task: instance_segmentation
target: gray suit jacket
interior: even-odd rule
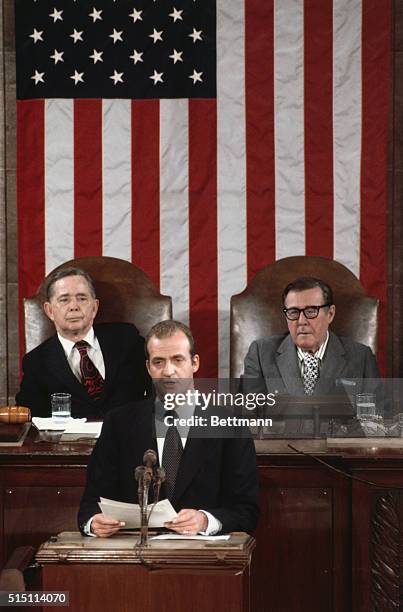
[[[369,347],[355,342],[349,337],[339,337],[329,331],[329,340],[320,370],[320,376],[315,386],[314,392],[315,396],[347,394],[353,402],[356,394],[366,392],[376,393],[377,398],[377,406],[381,411],[385,409],[385,400],[384,391],[375,357]],[[296,396],[304,395],[303,383],[300,371],[296,348],[290,334],[274,336],[257,340],[252,343],[249,349],[244,362],[244,373],[241,379],[241,390],[249,392],[271,392]]]
[[[246,356],[244,364],[244,377],[255,377],[272,381],[269,387],[273,388],[273,381],[280,385],[279,391],[286,392],[292,395],[303,395],[303,385],[299,367],[297,352],[291,336],[287,334],[274,336],[254,341],[251,345]],[[315,387],[314,395],[326,395],[335,392],[335,386],[346,381],[358,383],[355,393],[362,392],[363,386],[361,379],[375,379],[380,377],[375,357],[368,347],[355,342],[347,337],[339,337],[329,331],[329,340],[320,371],[320,377]]]

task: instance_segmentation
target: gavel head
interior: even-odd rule
[[[23,423],[29,422],[31,419],[31,412],[28,407],[20,406],[4,406],[0,408],[0,423],[10,424]]]

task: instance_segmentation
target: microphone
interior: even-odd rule
[[[155,471],[155,478],[157,483],[161,484],[165,481],[166,477],[166,473],[164,468],[162,467],[157,467]]]
[[[143,459],[143,463],[144,463],[146,467],[150,467],[154,466],[157,462],[157,456],[155,451],[151,449],[148,449],[144,454]]]
[[[154,498],[156,494],[158,500],[160,486],[165,478],[165,470],[162,468],[155,468],[157,461],[157,455],[154,450],[148,449],[143,456],[143,464],[135,468],[135,478],[138,483],[138,496],[140,508],[141,521],[140,544],[142,546],[147,545],[148,531],[148,525],[149,515],[147,515],[149,488],[153,482]]]
[[[135,468],[135,480],[137,481],[141,480],[144,475],[145,467],[146,466],[142,465]]]
[[[148,449],[144,454],[143,459],[144,467],[144,476],[145,486],[149,485],[152,481],[153,477],[153,467],[157,462],[157,456],[154,450]]]

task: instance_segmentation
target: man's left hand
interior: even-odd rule
[[[193,509],[181,509],[173,521],[165,523],[165,527],[174,531],[180,534],[189,535],[194,535],[200,532],[206,531],[208,524],[207,516],[203,512]]]

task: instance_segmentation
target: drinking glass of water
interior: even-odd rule
[[[361,394],[356,394],[356,402],[357,418],[368,418],[376,416],[376,399],[375,394],[369,393],[365,393]]]
[[[67,393],[55,393],[51,395],[52,418],[55,422],[64,425],[71,416],[71,394]]]

